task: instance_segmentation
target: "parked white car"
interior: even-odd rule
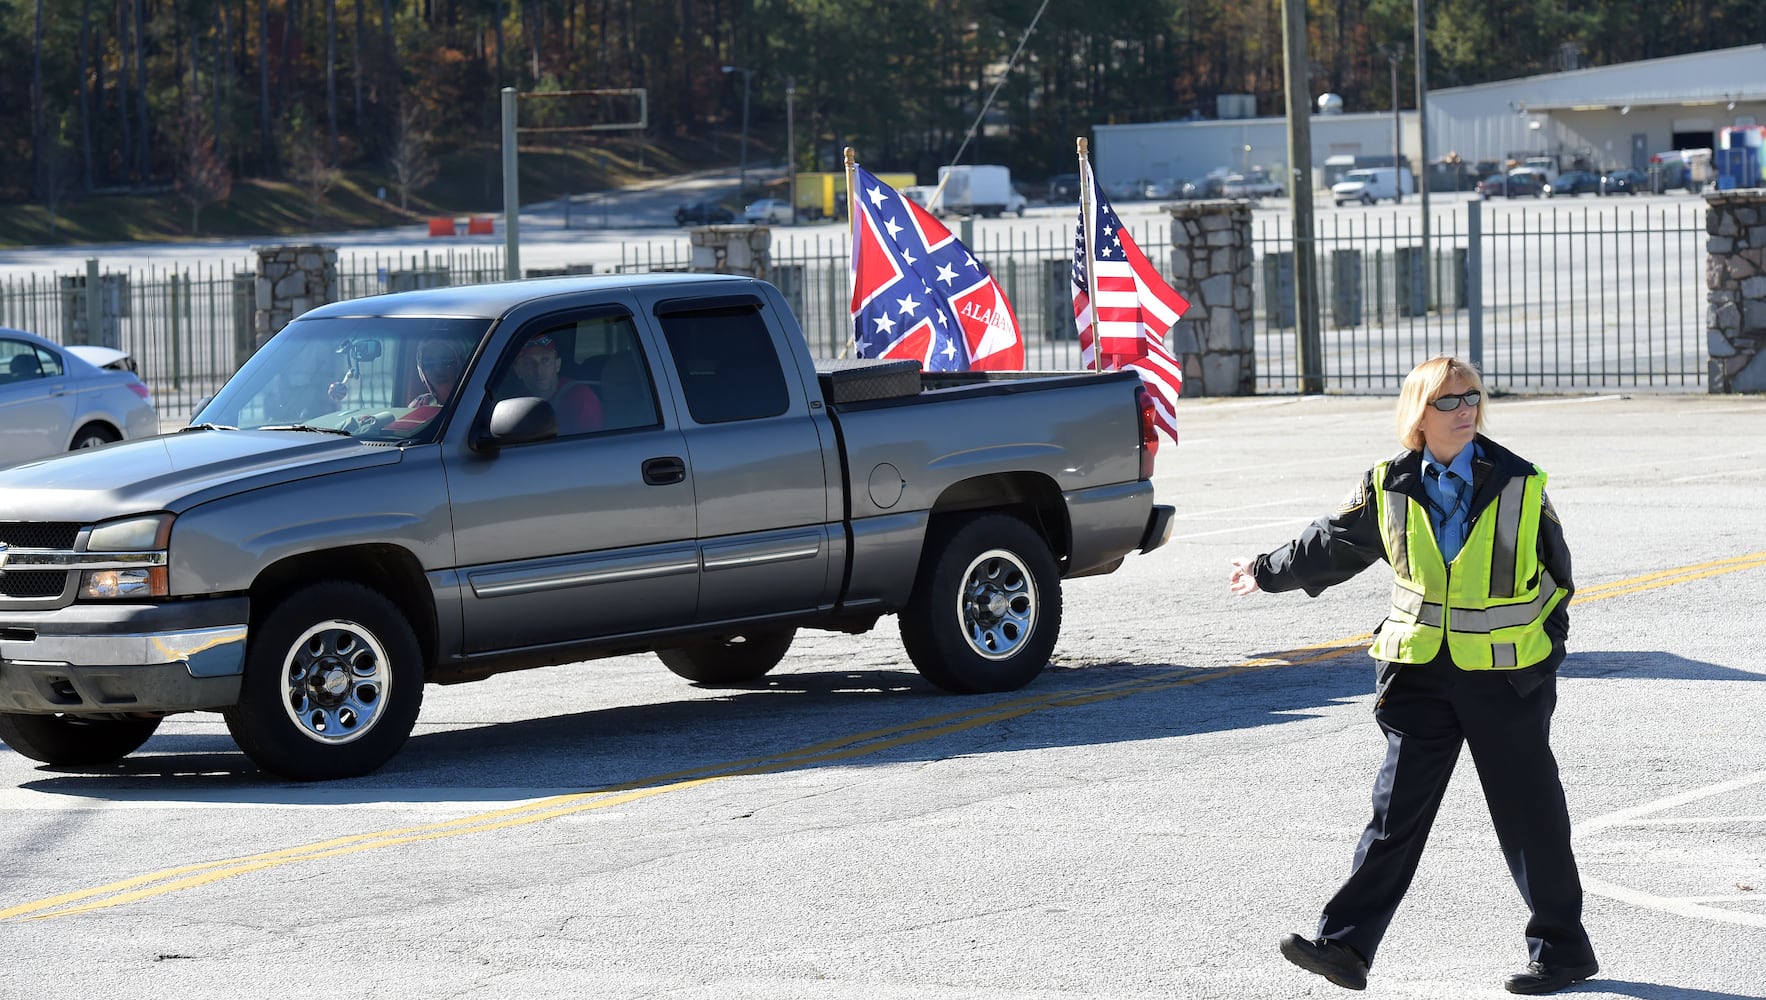
[[[149,389],[133,370],[133,360],[124,352],[106,348],[67,348],[32,333],[0,327],[0,466],[7,466],[81,448],[95,447],[127,438],[150,437],[160,432]],[[98,364],[82,359],[89,353]]]
[[[784,199],[766,198],[751,203],[744,209],[744,220],[751,224],[763,224],[772,225],[789,224],[792,220],[791,204]]]

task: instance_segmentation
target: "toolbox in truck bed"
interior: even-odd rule
[[[826,401],[833,405],[917,395],[921,391],[920,362],[910,360],[857,359],[823,359],[816,362],[817,377]]]

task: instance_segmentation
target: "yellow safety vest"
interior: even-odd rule
[[[1383,488],[1390,462],[1374,468],[1378,513],[1387,559],[1394,572],[1391,608],[1369,651],[1379,659],[1403,663],[1427,663],[1439,654],[1444,634],[1454,665],[1467,670],[1526,668],[1547,659],[1553,646],[1543,627],[1545,620],[1566,594],[1538,559],[1538,539],[1546,475],[1536,467],[1531,475],[1510,479],[1497,499],[1470,523],[1465,544],[1450,565],[1445,563],[1425,508],[1410,496]]]

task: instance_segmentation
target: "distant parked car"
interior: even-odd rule
[[[1062,203],[1077,202],[1080,197],[1080,178],[1078,174],[1060,174],[1050,178],[1047,185],[1047,200],[1051,203]]]
[[[674,218],[677,225],[705,225],[735,222],[733,212],[716,202],[710,201],[701,201],[680,206],[676,209]]]
[[[1489,177],[1479,182],[1477,192],[1482,199],[1487,200],[1498,196],[1511,198],[1524,197],[1540,197],[1544,190],[1544,182],[1534,173],[1523,171]]]
[[[125,352],[101,347],[64,347],[30,332],[0,327],[0,466],[7,466],[75,449],[95,447],[127,438],[150,437],[160,432],[149,389],[133,370],[134,360]],[[85,360],[82,355],[94,356],[102,365]]]
[[[1181,197],[1185,183],[1182,179],[1169,178],[1162,180],[1150,180],[1145,183],[1142,196],[1149,200],[1165,200]]]
[[[1545,185],[1546,194],[1554,197],[1562,195],[1575,195],[1589,193],[1599,194],[1601,189],[1601,177],[1588,171],[1573,170],[1560,173],[1557,177]]]
[[[1281,185],[1267,176],[1263,170],[1254,170],[1248,174],[1229,174],[1222,180],[1221,189],[1222,196],[1230,198],[1263,197],[1279,197],[1284,193]]]
[[[1600,193],[1604,195],[1629,194],[1634,195],[1649,191],[1650,181],[1647,175],[1640,171],[1629,168],[1621,168],[1609,172],[1601,177]]]
[[[792,220],[791,204],[785,199],[766,198],[751,203],[744,209],[744,221],[753,224],[789,224]]]

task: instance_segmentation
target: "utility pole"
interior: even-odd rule
[[[1283,0],[1283,28],[1289,170],[1288,187],[1292,202],[1292,227],[1294,250],[1299,373],[1302,393],[1318,394],[1324,391],[1321,336],[1315,273],[1315,229],[1312,198],[1310,122],[1311,102],[1307,91],[1310,67],[1305,18],[1305,0]]]
[[[1429,158],[1427,122],[1426,43],[1424,20],[1424,0],[1413,0],[1414,17],[1415,75],[1416,104],[1418,112],[1419,154],[1418,190],[1421,203],[1421,241],[1423,252],[1424,297],[1425,311],[1430,300],[1430,226],[1428,184],[1427,179]]]
[[[503,189],[505,216],[505,279],[516,280],[521,276],[519,252],[519,214],[517,92],[514,87],[501,88]]]

